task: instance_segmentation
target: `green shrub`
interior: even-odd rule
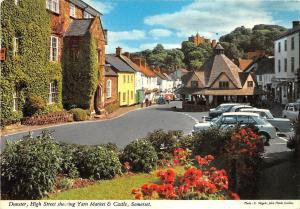
[[[161,129],[160,129],[149,133],[146,138],[152,145],[155,149],[157,153],[159,159],[170,159],[178,141],[183,136],[183,132],[181,131],[170,131],[166,133]]]
[[[71,109],[70,111],[73,115],[74,122],[75,121],[83,121],[88,119],[88,117],[89,111],[79,108],[73,108],[75,109]]]
[[[181,137],[179,141],[177,143],[177,147],[179,148],[188,149],[192,151],[193,149],[194,151],[194,139],[192,135],[186,135],[182,137]]]
[[[117,101],[112,103],[111,103],[105,107],[106,112],[109,114],[110,114],[118,109],[119,109],[119,101]]]
[[[39,96],[29,96],[26,100],[24,107],[24,115],[27,116],[31,116],[35,114],[39,114],[43,112],[46,107],[46,104],[44,100]]]
[[[158,160],[157,154],[154,148],[148,140],[142,139],[138,139],[134,141],[133,141],[125,147],[123,152],[121,156],[121,159],[122,163],[129,162],[130,166],[132,166],[132,170],[138,172],[149,172],[155,168],[157,164],[157,160]]]
[[[112,143],[108,142],[110,143],[99,145],[107,149],[116,152],[114,153],[119,153],[119,149],[117,145],[118,144]]]
[[[77,167],[79,171],[81,177],[86,178],[91,178],[96,180],[101,179],[111,179],[117,175],[121,174],[121,168],[122,166],[119,160],[117,153],[109,149],[105,148],[101,146],[81,146],[77,152]]]
[[[76,166],[76,157],[77,149],[78,151],[77,145],[63,144],[61,146],[62,156],[62,160],[60,173],[66,175],[71,178],[77,177],[79,174],[78,170]]]
[[[71,189],[74,183],[74,180],[69,178],[63,177],[57,182],[56,188],[62,190]]]
[[[1,156],[1,191],[13,199],[38,199],[44,197],[47,193],[51,191],[55,183],[56,177],[59,171],[61,163],[61,153],[59,145],[54,141],[51,135],[47,132],[44,132],[35,138],[28,135],[19,141],[7,141],[6,147]]]
[[[212,127],[208,129],[200,131],[194,134],[193,137],[194,146],[193,153],[195,155],[210,155],[208,154],[219,156],[223,151],[223,149],[227,140],[230,139],[231,135],[231,131],[229,129],[228,131],[222,130],[216,127]]]

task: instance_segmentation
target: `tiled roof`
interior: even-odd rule
[[[107,54],[106,56],[105,54],[105,59],[106,63],[110,64],[113,68],[120,72],[136,72],[133,69],[120,58],[116,56],[111,54]]]
[[[295,33],[300,32],[300,25],[296,26],[291,29],[290,29],[279,36],[275,39],[275,41],[287,36],[291,35]]]
[[[239,59],[239,68],[243,71],[251,64],[253,60],[251,59]]]
[[[107,64],[109,65],[105,65],[105,76],[117,76],[117,73],[114,71],[113,70],[111,67],[111,65]]]
[[[220,54],[214,54],[212,59],[210,58],[207,63],[205,67],[208,68],[203,72],[207,75],[204,76],[209,79],[208,82],[205,82],[207,87],[210,87],[215,81],[219,76],[221,73],[225,73],[237,88],[242,88],[239,77],[239,72],[241,72],[241,70],[230,60],[223,54],[222,53]],[[200,68],[201,71],[204,68]]]
[[[164,80],[167,80],[167,78],[161,73],[157,71],[153,71],[157,76]]]
[[[157,75],[151,70],[146,66],[147,67],[140,66],[141,70],[142,73],[148,77],[157,77]]]
[[[91,23],[93,19],[76,19],[72,21],[65,34],[65,36],[84,36],[89,30]]]

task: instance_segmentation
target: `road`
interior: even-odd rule
[[[84,145],[94,145],[111,142],[111,143],[115,143],[122,148],[132,140],[146,136],[148,132],[150,132],[156,129],[173,130],[181,130],[185,133],[191,133],[193,125],[205,115],[208,113],[185,113],[176,111],[176,108],[181,108],[181,102],[175,101],[169,104],[152,106],[148,108],[140,109],[130,112],[120,117],[114,119],[102,121],[92,121],[73,123],[63,125],[50,128],[46,130],[53,130],[55,138],[59,141]],[[4,136],[1,141],[2,146],[5,139],[13,140],[21,138],[29,133],[25,132],[12,135]],[[43,130],[33,131],[33,135],[39,134]]]

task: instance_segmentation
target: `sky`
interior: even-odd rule
[[[114,53],[116,47],[120,46],[124,51],[133,52],[141,51],[147,49],[152,49],[159,43],[168,49],[173,48],[180,48],[182,41],[187,40],[189,36],[198,33],[202,36],[211,39],[218,39],[219,37],[232,31],[237,27],[242,26],[250,28],[257,24],[275,24],[283,26],[291,29],[293,20],[300,20],[300,0],[83,0],[103,14],[101,18],[104,28],[108,30],[108,44],[106,47],[106,53]]]

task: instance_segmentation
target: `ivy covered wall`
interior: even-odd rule
[[[33,0],[20,0],[17,6],[14,0],[4,0],[1,4],[1,23],[2,33],[1,42],[2,48],[6,48],[7,52],[5,61],[1,63],[1,78],[0,82],[1,102],[1,125],[12,123],[20,120],[23,115],[23,108],[26,98],[30,96],[40,96],[47,104],[49,100],[49,85],[51,81],[57,81],[58,87],[58,91],[57,100],[55,105],[48,106],[48,109],[55,108],[61,108],[62,90],[62,84],[61,67],[59,63],[50,63],[49,58],[50,54],[49,49],[49,40],[51,32],[49,15],[46,9],[46,0]],[[18,110],[13,112],[13,93],[17,88],[18,96]],[[14,38],[19,36],[19,51],[18,55],[14,55]]]
[[[79,108],[88,109],[92,110],[93,106],[93,100],[95,92],[97,87],[98,77],[98,57],[97,52],[96,41],[90,33],[88,33],[84,36],[80,37],[64,37],[64,44],[62,60],[63,72],[63,101],[64,105],[67,109],[76,107]]]

